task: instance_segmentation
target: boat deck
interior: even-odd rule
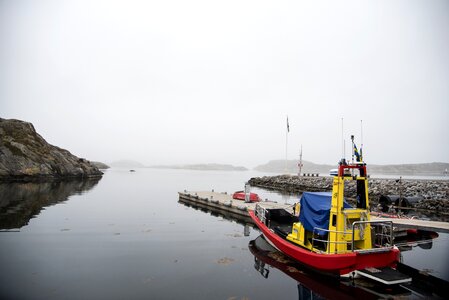
[[[368,268],[361,270],[356,271],[358,274],[382,283],[387,285],[391,285],[409,282],[413,281],[411,277],[391,268],[387,267],[385,268]]]

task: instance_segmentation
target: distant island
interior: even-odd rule
[[[66,178],[75,177],[79,178],[94,177],[101,177],[103,174],[95,165],[86,159],[77,157],[66,150],[47,143],[43,137],[37,133],[34,127],[31,123],[13,119],[4,119],[0,118],[0,181],[11,180],[29,180],[51,178]]]
[[[434,163],[384,165],[368,164],[368,171],[371,174],[386,175],[408,175],[441,176],[445,175],[446,170],[449,170],[449,163],[434,162]],[[154,165],[146,166],[139,162],[132,160],[121,160],[108,164],[114,168],[124,168],[131,169],[144,168],[167,169],[190,170],[213,171],[247,171],[248,169],[243,166],[236,166],[228,164],[209,163],[199,164],[186,164],[164,165]],[[272,160],[267,163],[254,167],[255,171],[283,174],[287,173],[292,174],[297,174],[298,170],[298,160],[287,160],[287,165],[285,160]],[[337,168],[337,162],[335,165],[325,164],[318,164],[308,161],[303,161],[302,173],[313,173],[328,174],[331,169]]]
[[[160,165],[150,166],[150,168],[169,169],[177,169],[198,170],[202,170],[207,171],[211,170],[228,171],[247,171],[248,169],[242,166],[235,166],[227,164],[222,164],[210,163],[208,164],[196,164],[174,165]]]
[[[228,164],[207,163],[203,164],[187,164],[165,165],[156,165],[146,166],[138,161],[130,160],[121,160],[115,161],[110,163],[109,165],[114,168],[125,168],[132,169],[143,168],[166,169],[176,169],[195,170],[210,171],[214,170],[223,171],[247,171],[248,169],[242,166],[235,166]]]
[[[267,163],[256,167],[253,169],[262,172],[283,173],[298,173],[298,160],[287,160],[287,162],[284,160],[272,160]],[[316,164],[308,161],[303,161],[302,173],[329,173],[329,169],[330,170],[337,167],[337,164],[333,165],[320,164]]]
[[[372,164],[368,165],[368,171],[373,174],[382,174],[389,175],[387,174],[400,175],[422,175],[439,176],[448,175],[446,170],[449,170],[449,163],[437,162],[433,162],[431,163],[403,164],[385,165],[380,165]]]
[[[128,168],[132,169],[137,168],[145,168],[145,165],[144,165],[139,162],[132,160],[118,160],[120,161],[116,161],[109,163],[110,166],[114,168]]]
[[[370,174],[389,175],[418,175],[439,176],[443,176],[449,169],[449,163],[437,162],[431,163],[407,164],[382,165],[368,164],[368,171]],[[298,160],[287,160],[287,165],[285,160],[272,160],[265,164],[254,167],[255,170],[264,172],[283,173],[298,173]],[[307,161],[303,161],[302,173],[315,173],[328,174],[331,169],[337,168],[337,162],[335,165],[321,164],[317,164]]]

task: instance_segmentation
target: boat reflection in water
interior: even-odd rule
[[[81,194],[93,188],[98,183],[101,178],[90,178],[87,179],[53,180],[34,182],[18,182],[0,183],[0,229],[5,230],[18,229],[28,224],[30,219],[40,214],[41,210],[46,207],[54,205],[65,201],[71,196],[75,194]]]
[[[357,278],[341,277],[321,274],[289,258],[274,248],[261,236],[249,242],[249,249],[254,256],[254,267],[263,277],[268,279],[270,275],[270,268],[276,268],[298,282],[298,299],[373,299],[386,298],[390,299],[401,298],[441,299],[446,293],[448,283],[440,279],[436,279],[427,274],[423,275],[421,271],[400,263],[398,265],[403,272],[413,278],[413,285],[401,285],[387,286],[361,277]],[[411,250],[415,247],[425,249],[432,249],[433,239],[438,237],[439,233],[409,229],[395,232],[395,245],[403,251]],[[244,236],[249,236],[250,228],[255,226],[249,217],[234,214],[210,207],[205,206],[201,203],[187,202],[180,198],[179,203],[198,210],[216,217],[220,217],[243,225]]]
[[[269,278],[270,268],[276,268],[298,282],[298,299],[362,299],[366,300],[371,299],[405,297],[411,296],[413,293],[401,286],[387,286],[365,279],[342,278],[335,276],[316,273],[311,269],[292,260],[278,251],[266,241],[262,235],[249,243],[249,249],[254,256],[254,267],[264,278]]]
[[[407,251],[411,250],[415,247],[419,247],[425,250],[432,249],[433,243],[433,239],[435,239],[439,236],[437,232],[414,229],[408,229],[403,231],[403,234],[398,232],[395,236],[394,244],[399,248],[401,252],[403,251]]]

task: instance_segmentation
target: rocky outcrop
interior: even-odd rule
[[[12,119],[9,120],[0,118],[0,180],[27,180],[49,178],[61,178],[76,177],[80,178],[91,177],[97,177],[103,174],[99,169],[86,159],[79,158],[64,149],[48,144],[36,131],[33,125],[30,123]]]
[[[110,166],[114,168],[146,168],[144,167],[146,166],[139,162],[131,160],[119,160],[121,161],[116,161],[109,163],[109,167]]]
[[[267,163],[262,165],[257,166],[253,169],[262,172],[271,172],[280,173],[284,172],[293,173],[298,173],[298,160],[272,160]],[[336,168],[336,165],[318,164],[304,160],[302,162],[303,166],[302,169],[302,173],[316,173],[329,174],[329,170]]]

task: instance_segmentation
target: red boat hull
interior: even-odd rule
[[[249,211],[249,215],[268,240],[279,250],[288,256],[308,266],[324,272],[339,274],[341,275],[349,273],[355,270],[359,270],[371,267],[377,268],[380,267],[394,267],[399,260],[399,251],[396,247],[388,251],[384,252],[362,253],[354,252],[342,254],[319,254],[293,244],[274,233],[254,215],[254,211]]]
[[[245,192],[241,191],[240,191],[233,193],[233,199],[240,200],[245,200]],[[250,201],[253,202],[259,202],[260,200],[259,196],[255,193],[250,193]]]

